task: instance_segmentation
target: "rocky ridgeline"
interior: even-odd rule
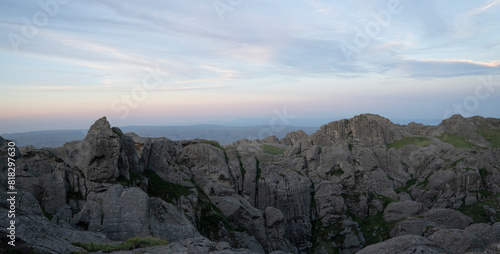
[[[30,147],[18,147],[17,160],[18,215],[16,250],[46,253],[86,252],[85,244],[115,244],[136,237],[154,237],[169,241],[170,245],[163,245],[142,249],[148,253],[423,253],[499,253],[500,246],[500,119],[454,116],[437,126],[426,126],[414,123],[405,126],[397,125],[380,116],[367,114],[326,124],[310,136],[301,131],[290,133],[280,141],[274,137],[253,141],[241,140],[223,148],[217,142],[204,140],[174,141],[163,138],[143,138],[131,133],[123,134],[120,129],[111,127],[106,118],[99,119],[90,129],[84,140],[67,143],[62,147],[37,149]],[[6,185],[7,169],[7,141],[0,137],[1,184]],[[7,194],[2,192],[0,199],[0,214],[8,214]],[[1,219],[2,249],[11,248],[5,244],[8,221]],[[133,253],[127,249],[118,253]]]

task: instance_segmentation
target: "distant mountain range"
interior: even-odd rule
[[[213,125],[196,125],[192,126],[136,126],[120,127],[124,133],[132,132],[142,137],[165,137],[174,140],[188,140],[198,138],[217,141],[222,145],[226,145],[238,140],[245,139],[261,139],[273,135],[279,138],[283,138],[288,133],[292,131],[302,130],[309,134],[315,132],[320,127],[288,126],[282,127],[278,129],[280,131],[273,131],[267,126],[254,126],[240,127]],[[26,146],[31,145],[36,148],[49,147],[59,147],[63,145],[67,142],[84,139],[88,130],[50,130],[48,131],[39,131],[18,133],[4,134],[0,135],[6,138],[15,141],[18,146]]]
[[[227,145],[238,140],[245,139],[262,139],[273,135],[279,138],[285,137],[287,133],[294,131],[303,130],[306,134],[311,134],[318,130],[321,125],[332,121],[332,119],[320,118],[301,119],[297,118],[289,120],[292,125],[284,125],[278,124],[273,128],[269,123],[269,118],[261,119],[243,119],[222,123],[225,125],[203,124],[187,126],[130,126],[120,127],[123,133],[132,132],[142,137],[164,137],[174,140],[188,140],[198,138],[217,141],[222,145]],[[31,145],[36,148],[49,147],[59,147],[67,142],[84,139],[88,130],[54,130],[1,134],[5,138],[15,141],[18,146],[26,146]],[[428,125],[436,125],[442,121],[438,119],[417,119],[413,120],[403,119],[394,119],[393,122],[400,124],[407,124],[411,122],[416,122]]]

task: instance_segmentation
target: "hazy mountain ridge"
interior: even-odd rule
[[[163,137],[175,140],[202,138],[216,141],[223,145],[227,145],[240,139],[257,138],[260,136],[272,134],[281,138],[291,131],[302,130],[308,133],[312,133],[320,127],[295,126],[287,125],[275,129],[278,131],[268,131],[270,126],[233,126],[211,125],[195,125],[193,126],[128,126],[120,128],[124,133],[132,132],[143,137]],[[48,131],[41,131],[17,133],[3,134],[4,138],[15,141],[20,147],[31,145],[36,148],[49,147],[57,147],[62,146],[68,142],[84,139],[88,130],[50,130]]]
[[[161,138],[149,138],[123,133],[121,129],[111,127],[105,118],[99,119],[90,129],[84,140],[67,143],[63,147],[38,149],[22,147],[17,154],[18,188],[24,201],[20,214],[23,220],[34,223],[19,223],[18,237],[26,247],[40,252],[63,253],[84,250],[70,243],[122,241],[132,237],[151,235],[173,242],[169,245],[149,248],[150,253],[191,251],[201,253],[269,253],[275,251],[309,253],[375,253],[379,251],[406,253],[463,253],[477,251],[496,253],[500,239],[500,148],[500,119],[476,117],[466,118],[456,115],[433,127],[420,124],[398,125],[381,116],[366,114],[328,123],[309,136],[303,130],[289,133],[283,138],[269,137],[262,140],[240,140],[223,147],[216,142],[201,139],[177,141]],[[6,141],[0,138],[2,166],[5,162]],[[8,206],[3,196],[0,210],[6,214]],[[6,170],[4,166],[1,181],[5,184]]]
[[[241,139],[252,139],[263,138],[271,134],[279,138],[283,138],[288,133],[293,131],[302,130],[308,134],[311,134],[316,131],[327,121],[322,118],[304,119],[291,119],[289,124],[271,127],[267,118],[262,119],[243,119],[215,124],[180,125],[178,126],[125,126],[119,128],[125,133],[132,132],[142,137],[163,137],[175,140],[192,139],[199,138],[218,141],[222,145],[227,145]],[[15,141],[19,147],[31,145],[36,148],[49,147],[57,147],[62,146],[68,142],[84,139],[89,130],[51,130],[13,133],[5,133],[0,135],[7,139]],[[413,120],[403,119],[395,119],[392,121],[402,124],[407,124],[411,122],[415,122],[432,125],[440,124],[440,120],[434,119],[417,119]]]

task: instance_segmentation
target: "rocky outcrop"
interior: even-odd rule
[[[471,251],[479,251],[484,250],[485,246],[480,238],[476,237],[475,235],[463,230],[457,229],[440,229],[428,237],[428,239],[443,248],[448,253],[463,253]]]
[[[383,242],[369,246],[365,248],[358,252],[358,254],[370,254],[374,253],[385,254],[391,254],[396,253],[401,254],[424,253],[430,253],[428,254],[437,253],[442,253],[445,251],[443,249],[429,240],[420,236],[410,235],[406,235],[393,238]]]
[[[235,249],[230,246],[227,242],[213,242],[206,238],[201,237],[199,238],[193,238],[187,239],[164,246],[160,246],[148,248],[140,249],[136,249],[132,251],[118,251],[113,253],[118,254],[122,254],[145,253],[157,254],[170,253],[196,253],[219,254],[254,254],[255,252],[249,250],[241,249]]]
[[[273,136],[260,140],[241,140],[223,148],[215,141],[201,139],[174,141],[163,138],[144,138],[131,133],[123,134],[119,128],[112,127],[104,117],[93,124],[84,140],[67,143],[63,147],[38,149],[31,147],[18,148],[15,152],[17,187],[23,200],[20,218],[31,223],[20,223],[18,237],[22,250],[50,253],[62,253],[84,251],[74,243],[109,243],[137,237],[155,237],[172,242],[168,245],[140,249],[149,253],[344,253],[469,253],[494,250],[500,241],[500,151],[498,143],[500,124],[498,119],[452,117],[437,126],[426,126],[414,123],[404,126],[394,124],[387,119],[376,115],[365,114],[352,118],[329,123],[310,136],[301,131],[290,133],[280,140]],[[0,163],[7,166],[6,155],[7,141],[0,137]],[[2,165],[1,183],[5,188],[7,168]],[[7,211],[9,205],[2,202],[2,213]]]
[[[404,201],[391,203],[385,208],[383,218],[387,221],[394,221],[403,219],[419,213],[423,211],[425,208],[423,204],[418,202],[405,200],[407,201]]]

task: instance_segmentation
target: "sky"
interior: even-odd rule
[[[266,118],[288,122],[285,118],[349,118],[362,113],[378,114],[391,119],[443,119],[455,114],[470,116],[500,117],[500,0],[465,1],[355,0],[350,1],[312,0],[224,0],[176,1],[47,0],[33,1],[3,0],[0,5],[0,133],[58,129],[84,129],[104,115],[115,126],[138,125],[173,125],[207,123],[221,123],[238,119]]]

